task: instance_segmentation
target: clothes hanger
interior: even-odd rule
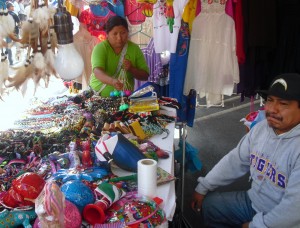
[[[140,26],[139,30],[129,35],[129,37],[132,37],[137,34],[141,34],[149,38],[151,38],[153,37],[148,34],[144,32],[143,31],[143,24],[140,24]]]
[[[149,40],[153,37],[143,31],[143,24],[140,24],[140,28],[138,29],[139,30],[129,35],[130,38],[132,39],[133,36],[138,35],[143,35],[145,37],[146,37],[147,40],[145,41],[145,39],[141,39],[141,37],[139,36],[138,39],[139,41],[143,41],[146,42],[147,43],[140,43],[135,41],[137,45],[138,44],[141,48],[141,46],[147,46],[149,42]]]
[[[225,4],[227,0],[202,0],[203,3],[207,3],[210,4],[214,3]]]

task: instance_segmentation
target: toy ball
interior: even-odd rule
[[[124,91],[120,91],[120,96],[123,96],[121,97],[126,96]]]
[[[125,90],[124,93],[125,91],[125,96],[130,96],[131,95],[131,91],[129,90]]]
[[[117,96],[115,97],[120,96],[120,92],[118,91],[114,91],[114,96]]]
[[[65,216],[64,214],[65,219],[64,222],[65,228],[80,228],[82,223],[82,218],[80,213],[78,209],[74,204],[67,200],[65,202],[65,212],[64,210]],[[39,218],[37,218],[34,223],[33,228],[42,228],[40,222]]]
[[[111,92],[110,93],[110,97],[114,97],[115,95],[114,96],[114,91],[113,91]]]
[[[124,111],[129,108],[129,105],[127,104],[122,104],[119,108],[120,111]]]
[[[12,181],[12,185],[8,191],[4,194],[2,200],[5,205],[15,208],[15,207],[28,206],[33,206],[34,204],[33,200],[36,199],[42,190],[45,184],[45,180],[42,177],[35,173],[28,172],[21,175]]]
[[[64,184],[61,186],[61,190],[64,194],[66,199],[70,201],[72,203],[76,205],[80,212],[82,212],[84,207],[88,204],[94,203],[95,200],[94,195],[91,189],[86,185],[80,181],[78,180],[74,180],[72,181],[68,181]]]

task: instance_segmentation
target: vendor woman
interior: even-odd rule
[[[91,59],[92,67],[92,73],[90,81],[90,87],[102,97],[109,97],[111,92],[115,90],[121,91],[122,90],[128,90],[133,91],[134,87],[134,79],[145,81],[148,79],[149,73],[149,69],[143,54],[138,45],[128,40],[128,35],[129,33],[127,20],[119,16],[114,16],[107,21],[106,26],[107,39],[104,41],[96,45],[93,50]]]

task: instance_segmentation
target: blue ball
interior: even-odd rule
[[[95,200],[94,195],[91,189],[86,185],[80,181],[78,180],[71,180],[73,181],[68,181],[61,186],[61,190],[64,194],[66,199],[76,205],[80,212],[82,212],[84,208],[87,204],[93,204]]]

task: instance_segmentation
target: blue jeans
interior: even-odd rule
[[[205,225],[208,227],[221,228],[228,228],[241,227],[243,223],[250,222],[256,213],[252,207],[251,202],[246,191],[237,191],[235,192],[212,192],[208,193],[203,202],[202,209],[202,213]]]
[[[13,64],[12,53],[12,52],[11,48],[6,48],[7,53],[9,62],[10,66],[11,65]],[[7,46],[8,45],[9,46],[12,41],[8,36],[6,39]]]

